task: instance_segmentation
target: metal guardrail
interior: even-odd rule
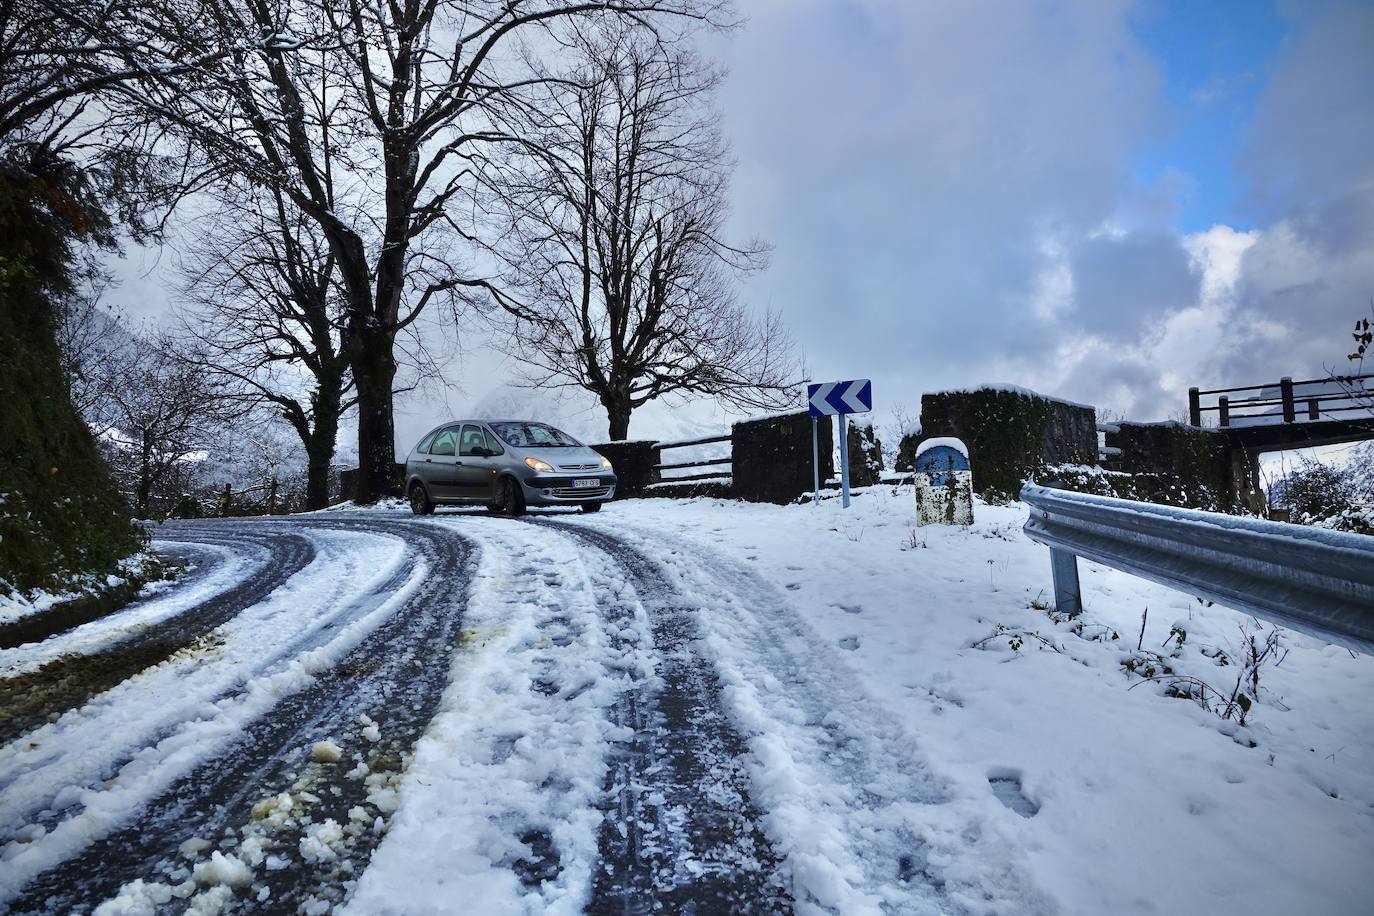
[[[1082,608],[1076,558],[1082,557],[1365,653],[1374,653],[1374,537],[1046,488],[1028,482],[1020,496],[1032,508],[1024,530],[1030,538],[1050,548],[1056,607],[1062,612],[1076,615]]]

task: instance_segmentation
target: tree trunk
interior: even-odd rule
[[[332,380],[329,384],[322,381],[313,399],[314,427],[302,438],[307,457],[306,510],[315,510],[327,508],[329,500],[329,473],[334,455],[339,421],[341,393],[339,383]]]
[[[329,500],[329,474],[334,452],[338,421],[337,413],[327,416],[316,414],[316,425],[306,446],[307,460],[306,510],[315,510],[327,508]]]
[[[383,497],[399,495],[400,489],[395,479],[395,443],[393,401],[394,380],[397,369],[393,354],[393,341],[386,331],[364,331],[360,329],[351,335],[353,372],[357,393],[359,470],[354,500],[361,504],[373,503]]]
[[[152,478],[149,439],[148,433],[145,431],[143,435],[143,442],[141,451],[138,483],[136,491],[135,517],[142,519],[148,518],[148,507],[153,483]]]
[[[328,454],[323,454],[312,448],[307,451],[306,509],[312,511],[327,508],[329,501],[329,475],[333,450],[331,446]]]
[[[612,401],[607,407],[609,426],[609,437],[611,441],[624,441],[627,437],[630,418],[632,408],[628,402]]]

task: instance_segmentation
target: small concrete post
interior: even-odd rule
[[[1050,552],[1055,603],[1057,611],[1072,617],[1078,616],[1082,610],[1080,587],[1075,554],[1056,548],[1051,548]]]
[[[1319,420],[1320,416],[1319,403],[1317,398],[1308,399],[1307,405],[1308,409],[1308,420]]]
[[[1202,425],[1201,417],[1200,394],[1200,389],[1196,387],[1191,387],[1188,392],[1190,421],[1191,425],[1197,427]]]
[[[1218,397],[1219,419],[1219,426],[1226,427],[1230,426],[1229,419],[1229,398],[1225,396]]]
[[[973,524],[972,489],[972,475],[966,447],[961,440],[953,438],[937,438],[924,441],[918,448],[914,462],[914,481],[918,527],[933,524],[968,525]]]

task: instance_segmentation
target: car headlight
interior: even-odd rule
[[[547,473],[552,473],[555,471],[554,467],[542,460],[532,457],[525,458],[525,464],[529,467],[537,471]]]
[[[613,469],[612,463],[609,459],[604,456],[599,456],[600,462],[603,469],[608,470],[608,471]]]

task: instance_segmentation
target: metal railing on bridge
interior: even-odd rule
[[[1275,383],[1208,390],[1189,388],[1189,405],[1190,421],[1193,426],[1203,426],[1204,414],[1216,414],[1217,425],[1223,427],[1282,422],[1291,423],[1333,418],[1327,415],[1362,413],[1368,415],[1374,412],[1374,373],[1296,381],[1286,377]],[[1214,404],[1204,404],[1202,399],[1216,396]]]
[[[1374,537],[1052,489],[1028,483],[1020,494],[1031,509],[1024,533],[1050,549],[1056,608],[1061,612],[1076,616],[1082,608],[1076,557],[1082,557],[1321,638],[1369,653],[1374,652]]]

